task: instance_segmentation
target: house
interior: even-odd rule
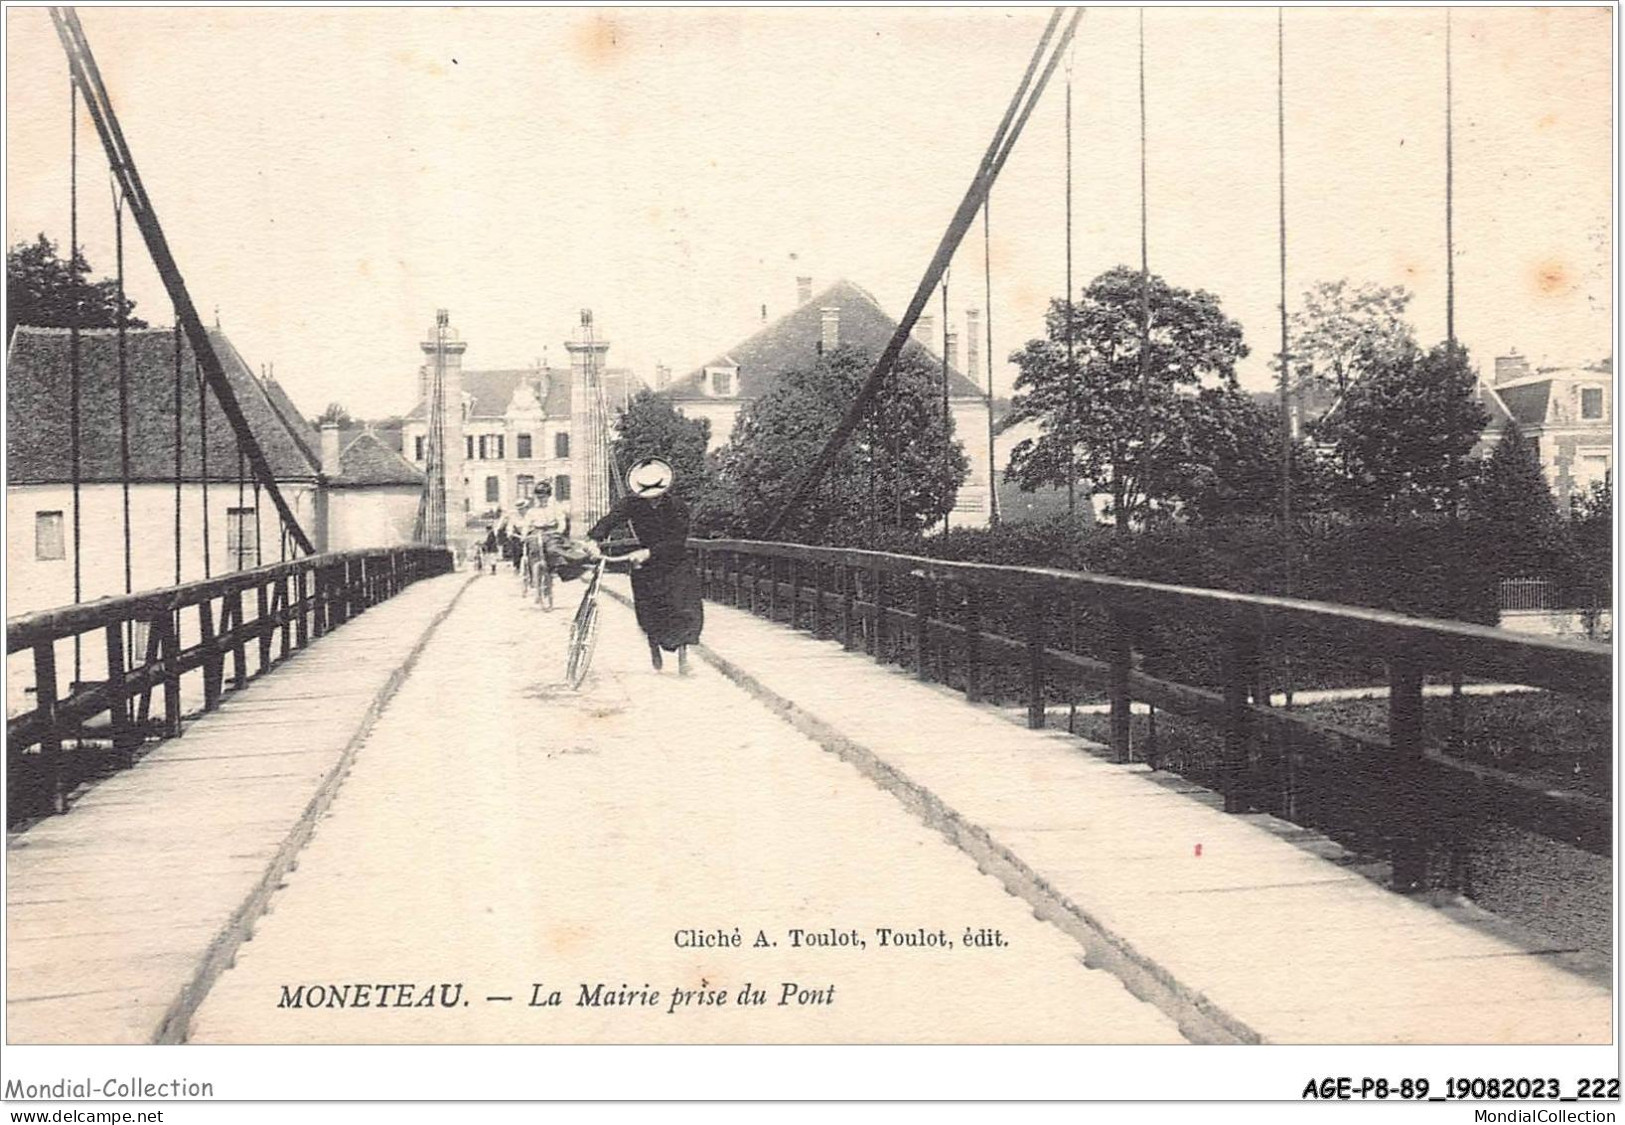
[[[413,542],[425,473],[394,450],[385,436],[368,427],[342,429],[330,423],[320,431],[321,460],[327,511],[326,531],[329,544],[342,547],[393,545]]]
[[[131,588],[139,592],[282,558],[278,516],[267,498],[256,499],[251,473],[240,473],[236,436],[211,391],[204,395],[190,346],[170,328],[129,329],[126,336],[130,502]],[[7,524],[8,615],[72,603],[74,599],[74,517],[71,424],[70,334],[67,329],[17,327],[9,344],[7,368]],[[80,601],[124,593],[124,538],[118,347],[116,330],[82,330],[80,336],[80,456],[79,535]],[[210,331],[211,340],[247,422],[286,500],[308,536],[320,537],[320,460],[308,437],[289,427],[264,386],[220,330]],[[180,556],[176,557],[176,520],[180,527]]]
[[[447,478],[462,485],[460,495],[448,488],[448,511],[460,506],[465,515],[464,539],[469,527],[482,527],[502,512],[511,512],[519,500],[529,500],[538,481],[551,482],[557,500],[569,507],[573,489],[573,389],[580,379],[579,364],[569,369],[544,366],[487,370],[463,370],[462,358],[466,345],[461,339],[439,345],[432,339],[423,342],[426,362],[419,371],[417,401],[401,427],[401,455],[420,471],[426,456],[428,401],[436,346],[443,347],[446,394],[462,403],[458,427],[447,426]],[[600,371],[610,421],[643,386],[641,379],[623,367]],[[607,349],[607,342],[597,341],[593,351],[596,359]]]
[[[1532,368],[1526,358],[1515,353],[1496,357],[1493,380],[1485,390],[1486,408],[1492,416],[1484,441],[1493,443],[1508,419],[1515,422],[1525,439],[1532,443],[1548,484],[1561,508],[1566,509],[1571,498],[1580,496],[1611,472],[1613,439],[1612,420],[1614,391],[1611,358],[1589,366]]]
[[[690,418],[704,418],[710,422],[710,450],[727,444],[740,411],[750,402],[762,396],[784,373],[811,365],[823,351],[850,344],[878,358],[898,326],[868,291],[847,280],[839,280],[814,296],[809,278],[800,278],[798,307],[664,389],[678,411]],[[955,526],[984,526],[988,522],[989,500],[987,395],[976,379],[986,379],[980,368],[980,313],[973,309],[966,313],[970,377],[958,369],[958,333],[948,336],[949,406],[955,434],[970,464],[950,519]],[[934,319],[921,316],[910,347],[921,347],[940,365],[942,353],[934,351]]]
[[[212,391],[204,392],[190,345],[170,327],[126,331],[128,414],[131,590],[141,591],[278,561],[295,550],[281,539],[278,513],[240,458],[235,435]],[[7,615],[74,602],[74,516],[71,423],[70,333],[64,329],[19,326],[12,336],[7,360]],[[369,444],[340,449],[341,458],[324,469],[323,441],[277,383],[257,377],[223,332],[214,328],[209,336],[247,423],[287,504],[319,551],[393,545],[410,541],[412,527],[392,517],[421,486],[421,474],[403,462],[384,469]],[[124,498],[117,331],[81,330],[80,336],[79,600],[124,593]]]

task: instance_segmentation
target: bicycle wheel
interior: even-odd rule
[[[578,610],[571,630],[567,660],[566,677],[571,689],[578,689],[585,678],[590,667],[596,641],[597,617],[596,591],[590,591]]]

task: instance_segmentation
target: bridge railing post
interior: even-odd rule
[[[788,623],[792,630],[799,629],[802,617],[803,581],[803,562],[799,555],[789,559],[789,614]]]
[[[964,588],[961,606],[961,621],[964,631],[965,692],[969,702],[980,702],[982,697],[981,668],[981,588],[975,584],[969,584]]]
[[[873,651],[874,658],[881,663],[889,663],[891,658],[889,641],[890,633],[890,623],[888,619],[888,605],[884,571],[877,566],[870,571],[871,586]]]
[[[1225,812],[1244,813],[1252,807],[1251,718],[1248,703],[1250,689],[1257,676],[1258,638],[1255,631],[1233,623],[1227,630],[1224,669],[1225,729],[1224,738],[1223,789]]]
[[[1108,614],[1110,737],[1114,760],[1121,763],[1130,761],[1132,740],[1132,697],[1130,683],[1132,668],[1132,636],[1126,615],[1120,611]]]
[[[815,639],[821,639],[824,631],[825,615],[825,565],[816,559],[812,562],[813,582],[813,598],[811,630]]]
[[[127,668],[125,637],[126,622],[121,620],[109,624],[105,629],[107,678],[108,691],[111,693],[109,715],[114,753],[119,766],[126,767],[133,763],[136,740],[132,739],[132,725],[127,679]]]
[[[1394,759],[1391,769],[1393,791],[1390,800],[1393,888],[1406,893],[1427,888],[1430,803],[1423,789],[1424,779],[1422,775],[1424,726],[1423,677],[1421,665],[1409,655],[1396,655],[1389,660],[1389,744]]]
[[[856,647],[854,641],[855,610],[853,589],[855,574],[855,569],[842,562],[836,565],[840,576],[840,626],[843,649],[850,652]]]
[[[63,779],[63,754],[58,712],[58,679],[54,639],[34,645],[33,655],[36,707],[41,719],[40,756],[41,780],[45,798],[52,812],[61,813],[65,810]]]
[[[930,622],[932,591],[929,579],[922,574],[917,574],[914,579],[915,591],[915,642],[914,661],[916,678],[921,681],[930,681]]]
[[[270,668],[272,652],[274,619],[271,612],[268,583],[260,580],[255,587],[257,616],[256,627],[258,638],[258,647],[259,661],[257,673],[262,675]]]
[[[155,624],[155,628],[161,628],[160,652],[163,670],[164,708],[164,731],[166,738],[178,737],[182,732],[180,683],[181,679],[180,658],[179,609],[163,613]]]
[[[1044,600],[1039,594],[1027,594],[1024,603],[1026,622],[1026,642],[1028,725],[1032,730],[1046,727],[1046,700]]]
[[[203,647],[203,678],[205,711],[212,711],[218,707],[221,699],[224,668],[224,659],[215,625],[212,598],[206,597],[198,603],[200,642]],[[226,619],[222,611],[222,623]]]

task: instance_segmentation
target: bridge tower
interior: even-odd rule
[[[610,424],[603,384],[604,358],[610,342],[596,337],[591,309],[583,309],[576,337],[564,343],[571,356],[572,443],[571,447],[572,493],[571,510],[576,523],[583,531],[608,511],[618,487],[610,449]]]
[[[449,546],[461,553],[467,540],[461,371],[462,357],[467,345],[449,325],[449,312],[441,308],[427,338],[419,344],[427,359],[419,372],[419,389],[426,404],[425,484],[417,522],[417,541],[428,544]]]

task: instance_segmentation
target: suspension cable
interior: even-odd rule
[[[1284,8],[1277,8],[1277,84],[1279,196],[1280,322],[1280,411],[1281,519],[1284,556],[1284,596],[1293,597],[1295,588],[1294,573],[1295,542],[1292,503],[1293,436],[1291,432],[1290,371],[1287,294],[1286,156],[1284,102]],[[1285,706],[1290,709],[1294,703],[1293,640],[1290,631],[1282,638],[1282,663]]]
[[[944,271],[941,284],[941,299],[943,319],[942,394],[943,439],[942,470],[945,504],[950,490],[952,447],[948,436],[951,428],[949,397],[950,366],[949,361],[950,340],[952,335],[950,328],[949,289],[951,269]],[[944,509],[942,530],[945,537],[949,529],[950,505]]]
[[[984,253],[984,296],[986,323],[988,393],[987,401],[989,508],[990,526],[997,528],[999,521],[997,479],[996,474],[993,366],[994,361],[991,289],[990,225],[991,189],[983,203]]]
[[[240,443],[237,443],[237,504],[235,513],[228,521],[228,546],[233,529],[236,534],[236,545],[231,549],[231,569],[236,570],[243,569],[245,520],[246,494],[246,473],[245,456]]]
[[[182,583],[182,555],[183,445],[182,419],[183,405],[183,375],[182,330],[177,317],[174,329],[173,365],[174,369],[174,456],[175,460],[174,521],[174,553],[175,585]]]
[[[123,197],[116,183],[112,185],[115,225],[115,243],[117,308],[117,352],[120,425],[120,448],[124,593],[133,591],[132,574],[130,471],[129,416],[129,383],[127,341],[127,321],[123,242]]]
[[[81,413],[80,324],[83,317],[82,286],[79,272],[77,186],[77,86],[70,82],[70,222],[69,279],[73,298],[70,325],[69,359],[70,371],[70,459],[73,547],[73,601],[78,604],[82,599],[81,534]],[[82,678],[82,643],[77,633],[74,642],[74,689]]]
[[[197,359],[194,355],[194,372],[199,392],[199,422],[200,442],[202,519],[204,578],[212,576],[209,497],[208,437],[208,387]]]
[[[1148,237],[1147,132],[1144,8],[1139,9],[1139,107],[1140,129],[1140,237],[1141,246],[1140,341],[1138,364],[1143,407],[1149,404],[1143,400],[1149,395],[1150,329],[1151,316],[1149,286]],[[1139,467],[1139,487],[1145,496],[1149,515],[1151,485],[1148,479],[1151,461],[1147,442],[1142,438],[1141,450],[1145,460]]]
[[[987,193],[1003,167],[1082,18],[1082,8],[1075,9],[1037,79],[1033,81],[1063,9],[1056,9],[986,154],[940,242],[908,306],[872,370],[835,429],[782,506],[763,530],[764,535],[776,534],[803,499],[810,493],[874,401],[886,376],[894,368],[897,357]]]
[[[1453,87],[1451,10],[1447,6],[1445,10],[1446,18],[1445,46],[1446,96],[1445,114],[1446,168],[1446,202],[1445,213],[1446,223],[1447,279],[1446,312],[1448,350],[1453,360],[1456,351],[1453,223]]]
[[[1073,60],[1069,52],[1066,64],[1064,145],[1065,159],[1065,296],[1066,368],[1068,409],[1065,430],[1067,446],[1067,508],[1069,519],[1076,516],[1076,452],[1077,370],[1075,358],[1075,338],[1073,272],[1073,166],[1072,161],[1073,121]]]

